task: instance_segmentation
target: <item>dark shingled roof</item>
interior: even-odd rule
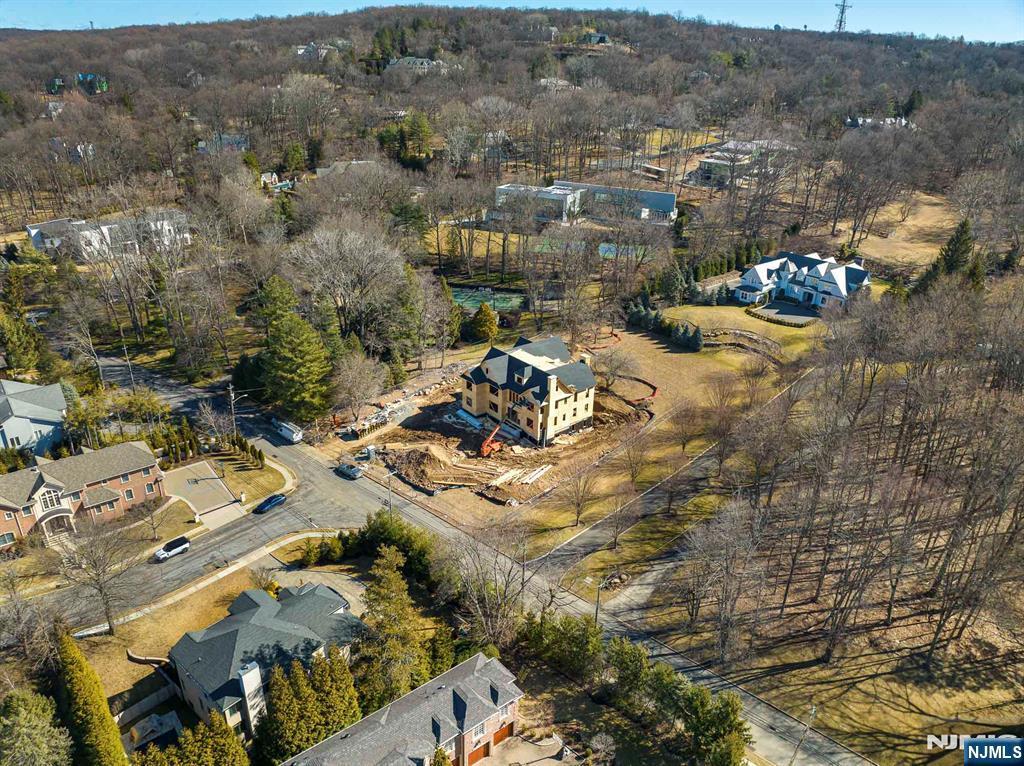
[[[294,657],[306,662],[318,648],[331,644],[346,646],[356,639],[366,626],[349,612],[347,600],[326,585],[308,584],[300,587],[282,588],[276,600],[263,590],[246,590],[229,605],[229,616],[203,630],[187,633],[171,648],[169,656],[180,672],[189,674],[223,709],[242,697],[237,671],[245,664],[256,661],[265,675],[272,666],[290,663]]]
[[[522,697],[524,693],[515,685],[515,677],[500,661],[478,654],[415,690],[287,761],[281,766],[411,766],[421,759],[423,763],[429,763],[437,747],[459,734],[467,732],[499,711],[501,707]]]
[[[492,346],[480,364],[465,373],[464,377],[476,384],[487,382],[520,394],[530,393],[536,401],[543,402],[547,395],[548,376],[555,375],[562,384],[581,391],[596,386],[596,380],[590,367],[582,361],[572,362],[570,352],[564,341],[555,335],[541,340],[531,341],[524,337],[518,338],[512,348],[507,351]],[[517,375],[522,379],[521,383],[516,380]]]

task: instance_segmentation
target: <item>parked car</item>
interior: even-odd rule
[[[286,499],[286,496],[282,494],[274,494],[265,499],[253,509],[252,513],[257,514],[263,514],[284,503]]]
[[[174,556],[187,552],[190,548],[190,541],[186,536],[181,536],[167,542],[159,549],[155,552],[155,560],[159,562],[165,561]]]
[[[365,467],[359,465],[348,463],[339,463],[335,469],[336,473],[346,478],[353,480],[357,479],[364,475],[366,470]]]
[[[279,420],[275,418],[271,421],[278,435],[290,443],[295,444],[301,442],[303,437],[303,430],[298,426],[287,421]]]

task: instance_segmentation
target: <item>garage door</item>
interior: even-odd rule
[[[495,746],[513,734],[512,733],[513,724],[510,722],[497,730],[494,734],[492,741]]]
[[[486,743],[470,753],[468,759],[469,766],[471,766],[489,755],[490,747],[490,743]]]

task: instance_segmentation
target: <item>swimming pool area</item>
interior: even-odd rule
[[[482,303],[487,303],[496,311],[514,311],[521,310],[525,302],[525,296],[518,292],[493,290],[489,288],[455,287],[451,288],[454,301],[463,308],[472,311],[476,311]]]

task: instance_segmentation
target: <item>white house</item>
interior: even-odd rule
[[[802,255],[789,252],[780,252],[777,256],[763,259],[744,273],[739,284],[733,292],[740,303],[754,303],[779,297],[785,297],[807,306],[820,307],[844,304],[853,293],[870,283],[869,273],[858,261],[840,266],[833,257],[823,258],[816,253]]]
[[[99,221],[60,219],[26,226],[26,231],[34,248],[54,257],[63,250],[83,260],[103,260],[113,257],[138,256],[141,245],[150,245],[158,250],[168,250],[173,247],[191,245],[191,236],[186,215],[180,211],[168,209],[153,209],[134,217],[116,218]]]
[[[581,213],[584,190],[557,186],[542,187],[515,183],[508,183],[495,188],[495,208],[489,212],[489,218],[500,220],[514,213],[516,205],[525,204],[532,208],[535,218],[540,221],[567,224],[573,222]]]

